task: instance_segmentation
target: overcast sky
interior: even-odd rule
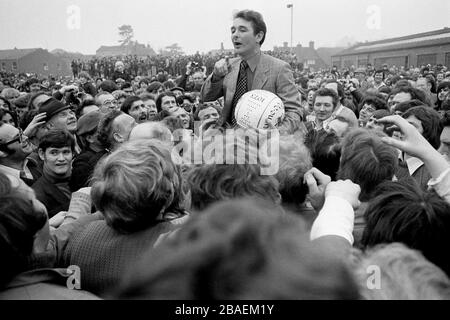
[[[435,30],[450,26],[450,0],[277,0],[266,1],[258,0],[31,0],[0,0],[0,49],[41,47],[50,51],[56,48],[92,55],[102,45],[117,45],[119,39],[117,27],[123,24],[129,24],[134,28],[135,40],[145,44],[149,44],[156,50],[177,42],[187,53],[204,52],[219,48],[222,41],[226,48],[231,48],[230,31],[233,11],[244,9],[253,9],[262,13],[268,28],[266,40],[262,50],[269,50],[285,41],[290,42],[291,34],[291,11],[285,6],[290,3],[294,4],[293,18],[294,24],[293,43],[307,46],[309,41],[315,41],[316,47],[325,46],[334,46],[345,41],[345,37],[358,41],[373,40]],[[69,10],[71,5],[77,6],[74,11]],[[77,19],[77,7],[80,13]]]

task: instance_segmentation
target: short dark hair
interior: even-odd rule
[[[321,96],[328,96],[332,97],[333,107],[334,107],[333,110],[337,107],[339,99],[339,98],[335,91],[331,89],[326,88],[322,88],[318,90],[317,90],[314,95],[313,102],[315,104],[316,97]]]
[[[162,98],[168,96],[173,97],[175,100],[176,102],[176,97],[174,93],[170,91],[166,91],[164,92],[163,92],[159,95],[158,96],[156,100],[156,105],[158,113],[159,112],[162,110]]]
[[[374,95],[367,95],[363,100],[360,105],[360,109],[366,104],[373,106],[376,110],[380,110],[383,109],[387,110],[388,108],[385,100],[381,98]]]
[[[379,185],[365,212],[366,225],[361,242],[364,247],[372,247],[378,244],[384,243],[401,242],[422,252],[426,258],[450,275],[450,256],[446,254],[450,236],[449,230],[450,226],[450,205],[433,191],[424,191],[418,185],[409,183],[403,180],[395,182],[386,182]]]
[[[41,138],[39,142],[39,146],[38,148],[45,152],[47,148],[58,148],[69,147],[74,153],[75,147],[75,142],[74,138],[68,131],[59,129],[51,129],[44,134]]]
[[[124,101],[121,107],[121,111],[127,114],[129,114],[129,111],[133,103],[137,101],[141,100],[141,98],[137,96],[128,96]]]
[[[450,112],[448,111],[444,113],[442,119],[440,120],[440,124],[442,128],[442,129],[446,127],[450,127]]]
[[[112,133],[112,126],[114,119],[123,114],[123,112],[118,110],[113,110],[102,117],[99,123],[97,130],[98,134],[97,136],[97,140],[101,143],[104,148],[110,148],[112,144],[111,145]]]
[[[251,10],[243,10],[236,13],[233,18],[235,19],[240,18],[249,22],[251,22],[252,25],[254,30],[254,35],[256,35],[261,32],[263,32],[263,36],[259,44],[261,45],[264,43],[267,31],[267,28],[262,15],[258,12]]]
[[[200,111],[207,109],[211,107],[215,109],[218,113],[220,117],[222,113],[222,110],[214,103],[202,103],[201,105],[200,103],[196,110],[194,114],[194,120],[199,121],[199,115]]]
[[[421,106],[423,106],[423,102],[417,99],[413,99],[413,100],[406,101],[399,103],[395,106],[394,112],[401,112],[402,114],[406,112],[408,110],[414,107]]]
[[[370,197],[374,190],[381,182],[392,179],[396,171],[398,163],[398,153],[394,148],[384,143],[376,132],[364,129],[355,129],[347,134],[342,143],[341,156],[341,160],[338,175],[338,179],[348,179],[360,185],[361,191],[360,197],[361,201],[367,201]]]
[[[411,97],[411,100],[417,99],[423,102],[423,104],[430,105],[430,101],[427,99],[426,94],[422,91],[416,88],[414,88],[408,85],[409,86],[401,86],[396,88],[390,95],[394,96],[399,93],[409,93]]]
[[[442,130],[440,123],[440,118],[439,114],[435,110],[430,107],[426,106],[418,106],[408,109],[401,117],[406,118],[413,116],[420,120],[423,128],[423,137],[436,149],[438,149],[440,145],[440,137]]]
[[[339,168],[341,153],[341,147],[339,137],[333,132],[328,132],[324,130],[309,130],[305,137],[305,144],[309,149],[311,154],[313,167],[330,176],[332,180],[336,180],[337,173]]]
[[[150,93],[154,93],[158,91],[156,90],[160,90],[158,89],[164,86],[163,85],[162,83],[158,81],[153,81],[155,82],[152,82],[147,86],[146,91]]]
[[[105,80],[99,85],[99,89],[101,89],[106,92],[111,93],[114,91],[118,90],[118,88],[116,84],[111,80]]]
[[[385,77],[385,71],[381,69],[380,70],[376,70],[374,73],[374,77],[376,74],[380,74],[381,73],[383,77],[382,78],[384,81]]]

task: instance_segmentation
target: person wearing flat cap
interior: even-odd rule
[[[50,98],[42,103],[39,109],[38,114],[46,113],[45,123],[44,128],[45,130],[58,129],[66,130],[67,131],[74,136],[76,144],[75,149],[76,154],[80,154],[81,149],[78,145],[75,135],[77,131],[77,119],[73,110],[71,110],[69,105],[66,105],[60,101],[54,98]]]
[[[74,192],[83,187],[87,187],[91,176],[97,163],[107,152],[97,138],[98,133],[97,132],[98,125],[103,114],[99,111],[93,111],[86,114],[79,118],[78,123],[77,135],[82,145],[82,152],[77,156],[75,158],[72,165],[72,175],[69,184],[71,192]]]

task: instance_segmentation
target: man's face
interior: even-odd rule
[[[27,137],[21,133],[21,131],[13,126],[8,124],[3,124],[0,128],[0,144],[7,144],[6,148],[11,151],[13,157],[17,159],[22,160],[26,158],[33,150],[32,146]]]
[[[441,134],[440,139],[441,144],[439,149],[437,150],[446,158],[447,162],[449,162],[450,164],[450,126],[445,126]]]
[[[316,98],[314,104],[314,111],[318,120],[323,121],[329,118],[331,115],[334,109],[333,102],[333,98],[329,96],[316,96]]]
[[[391,106],[391,111],[392,113],[398,103],[409,101],[412,99],[410,93],[404,92],[398,92],[393,98]]]
[[[148,117],[147,109],[143,102],[140,100],[136,100],[138,101],[133,102],[129,110],[129,115],[130,115],[134,118],[137,123],[141,123],[147,121],[147,115]]]
[[[148,116],[148,117],[155,116],[157,113],[157,109],[155,101],[151,99],[150,99],[146,101],[145,100],[144,104],[147,110]]]
[[[444,77],[444,74],[440,73],[438,74],[437,74],[436,78],[437,82],[439,82],[443,81]]]
[[[231,28],[231,38],[236,54],[243,56],[250,55],[256,52],[257,49],[260,48],[259,42],[262,40],[263,35],[262,31],[256,35],[254,33],[254,29],[251,22],[245,20],[241,18],[233,19],[233,25]]]
[[[193,76],[193,81],[195,86],[202,86],[204,81],[203,74],[200,72],[196,72]]]
[[[163,96],[161,102],[161,108],[162,110],[166,110],[170,112],[172,108],[176,108],[179,106],[177,106],[175,97],[171,96]]]
[[[187,111],[182,108],[177,108],[179,109],[174,109],[172,110],[176,110],[170,114],[173,116],[175,116],[182,121],[183,127],[184,129],[188,129],[190,125],[190,117]]]
[[[377,73],[374,75],[374,79],[375,83],[379,84],[380,83],[383,81],[383,74],[381,73]]]
[[[180,90],[172,90],[172,91],[176,97],[182,96],[183,94],[184,93]]]
[[[448,87],[443,87],[445,88],[441,88],[441,89],[438,93],[438,98],[440,101],[444,101],[446,97],[450,95],[450,88]]]
[[[419,78],[416,82],[416,88],[421,90],[426,93],[429,93],[431,88],[431,86],[429,86],[427,80],[424,78]]]
[[[35,93],[39,91],[40,91],[41,86],[40,85],[39,83],[34,83],[30,85],[30,91],[31,93]]]
[[[119,110],[119,107],[116,100],[112,94],[105,94],[98,97],[101,99],[99,99],[101,104],[100,108],[100,112],[104,113],[108,113],[114,110]]]
[[[122,114],[120,115],[114,119],[113,124],[113,136],[116,143],[122,143],[128,141],[131,130],[133,129],[136,124],[136,123],[135,119],[131,116],[127,114]]]
[[[422,124],[420,120],[415,117],[415,116],[412,115],[405,119],[409,122],[409,123],[415,127],[419,132],[419,133],[423,135],[423,131],[424,132]]]
[[[376,110],[376,109],[373,105],[365,103],[360,112],[359,119],[361,121],[364,123],[366,123],[370,118]]]
[[[308,105],[312,106],[313,104],[313,100],[315,92],[312,90],[308,92],[307,100],[308,104]]]
[[[219,119],[219,114],[215,108],[213,107],[209,107],[207,108],[202,110],[198,113],[198,117],[200,120],[202,124],[206,121],[212,119]]]
[[[365,76],[364,73],[358,72],[356,74],[355,72],[355,77],[357,78],[360,83],[364,81]]]
[[[73,156],[72,150],[68,146],[66,147],[58,148],[50,147],[45,150],[45,152],[41,149],[39,149],[39,154],[40,158],[44,161],[44,166],[48,169],[53,173],[60,176],[63,176],[67,174],[71,167]]]
[[[77,126],[77,120],[75,114],[72,110],[68,109],[61,111],[55,115],[48,121],[47,126],[53,129],[59,129],[66,130],[71,133],[73,134],[76,132]]]
[[[140,83],[140,87],[141,89],[145,89],[149,86],[148,85],[147,83],[143,81],[143,82]]]

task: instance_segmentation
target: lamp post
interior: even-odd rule
[[[288,4],[287,7],[289,9],[291,9],[291,42],[290,40],[291,53],[293,50],[293,4]]]

